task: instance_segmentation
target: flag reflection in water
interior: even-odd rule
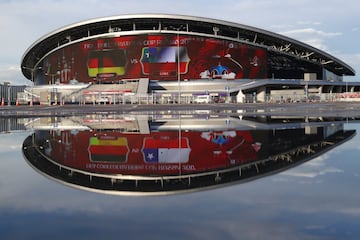
[[[72,168],[101,173],[141,175],[157,175],[182,173],[187,174],[226,168],[241,163],[257,160],[262,147],[261,139],[255,140],[251,131],[230,130],[220,131],[182,131],[179,136],[179,131],[157,131],[144,134],[140,133],[131,133],[116,131],[100,131],[92,130],[78,131],[65,130],[61,131],[37,131],[38,141],[46,142],[45,153],[54,161]]]
[[[191,149],[188,142],[188,138],[175,139],[163,138],[158,139],[149,137],[145,137],[144,140],[144,145],[142,150],[145,158],[145,162],[150,163],[184,163],[188,162]]]
[[[24,155],[28,163],[45,175],[71,186],[83,188],[92,191],[102,191],[115,194],[151,194],[184,192],[223,186],[237,182],[253,180],[260,177],[280,172],[310,160],[348,140],[355,135],[355,130],[344,130],[342,123],[326,122],[307,122],[305,127],[303,123],[297,125],[293,123],[289,124],[283,122],[274,124],[267,128],[263,122],[258,125],[265,128],[253,128],[258,123],[252,123],[247,127],[242,125],[240,131],[233,126],[229,128],[222,125],[212,129],[204,129],[204,126],[191,130],[180,130],[174,129],[171,124],[167,129],[164,123],[151,125],[152,121],[144,121],[150,125],[145,132],[143,124],[140,131],[133,131],[139,122],[135,119],[133,124],[126,125],[131,131],[124,129],[84,129],[76,131],[67,129],[55,131],[51,130],[38,130],[24,141],[23,148]]]
[[[129,152],[127,143],[127,139],[125,137],[107,136],[102,136],[98,137],[91,137],[89,143],[89,155],[90,161],[94,161],[97,162],[101,161],[106,162],[126,162],[128,153]]]

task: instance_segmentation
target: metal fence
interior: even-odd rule
[[[180,104],[195,104],[238,103],[240,104],[245,103],[284,103],[317,102],[351,101],[360,101],[360,93],[352,93],[325,93],[319,94],[297,95],[273,95],[267,94],[261,99],[251,94],[245,94],[242,99],[239,99],[235,96],[226,96],[222,97],[214,96],[210,96],[207,98],[203,96],[183,95],[179,96],[176,94],[163,94],[159,93],[153,94],[149,94],[140,96],[135,94],[133,95],[104,95],[90,96],[80,95],[79,98],[70,100],[65,98],[64,104],[74,103],[77,104]]]
[[[99,91],[98,93],[86,94],[80,91],[75,94],[62,95],[59,91],[53,92],[41,92],[37,98],[35,94],[29,94],[26,98],[27,100],[22,102],[22,104],[30,104],[31,100],[31,95],[33,95],[32,99],[34,104],[52,105],[57,104],[80,104],[78,105],[91,104],[93,105],[98,104],[197,104],[236,103],[240,104],[247,103],[285,103],[308,102],[321,102],[344,101],[360,101],[360,92],[336,93],[329,93],[287,94],[266,94],[261,96],[254,94],[245,94],[240,98],[235,95],[233,96],[229,94],[225,95],[196,95],[188,93],[180,93],[180,97],[178,93],[163,93],[155,92],[147,94],[140,94],[117,92],[119,93],[103,93]],[[0,85],[0,98],[2,101],[3,105],[17,104],[19,100],[18,97],[24,92],[25,86],[20,86]]]
[[[27,86],[10,85],[10,83],[3,83],[5,84],[0,84],[0,100],[2,105],[9,105],[16,104],[18,97],[18,93],[22,93],[26,87]]]

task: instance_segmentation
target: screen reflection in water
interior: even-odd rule
[[[23,152],[26,160],[38,172],[60,183],[81,189],[110,194],[133,195],[158,195],[191,192],[221,187],[253,180],[283,171],[310,160],[337,146],[355,135],[355,130],[344,130],[343,123],[334,121],[310,121],[300,118],[291,120],[279,117],[251,118],[238,118],[240,116],[197,119],[174,115],[164,119],[146,115],[125,116],[119,115],[92,115],[80,117],[39,119],[32,121],[34,132],[23,142]]]

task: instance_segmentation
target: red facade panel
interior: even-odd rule
[[[59,83],[67,83],[74,78],[81,82],[112,81],[142,78],[148,78],[152,80],[177,80],[179,76],[183,79],[204,79],[218,78],[225,79],[258,78],[267,78],[267,67],[266,50],[240,43],[204,37],[168,35],[138,35],[96,39],[70,45],[49,55],[44,61],[43,69],[46,69],[45,75],[49,83],[55,75]]]

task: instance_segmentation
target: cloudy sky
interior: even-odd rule
[[[115,0],[102,1],[98,0],[15,0],[0,0],[1,13],[0,18],[0,82],[9,81],[15,84],[26,84],[30,83],[21,74],[19,65],[23,54],[32,43],[42,36],[56,29],[72,23],[93,18],[133,13],[162,13],[181,14],[199,16],[220,19],[249,25],[280,33],[312,45],[326,51],[343,60],[360,73],[360,48],[358,42],[360,38],[360,3],[355,0],[286,0],[236,0],[188,0],[176,1],[154,0],[150,1],[146,0],[129,1]],[[357,77],[346,78],[351,81],[356,81]]]

